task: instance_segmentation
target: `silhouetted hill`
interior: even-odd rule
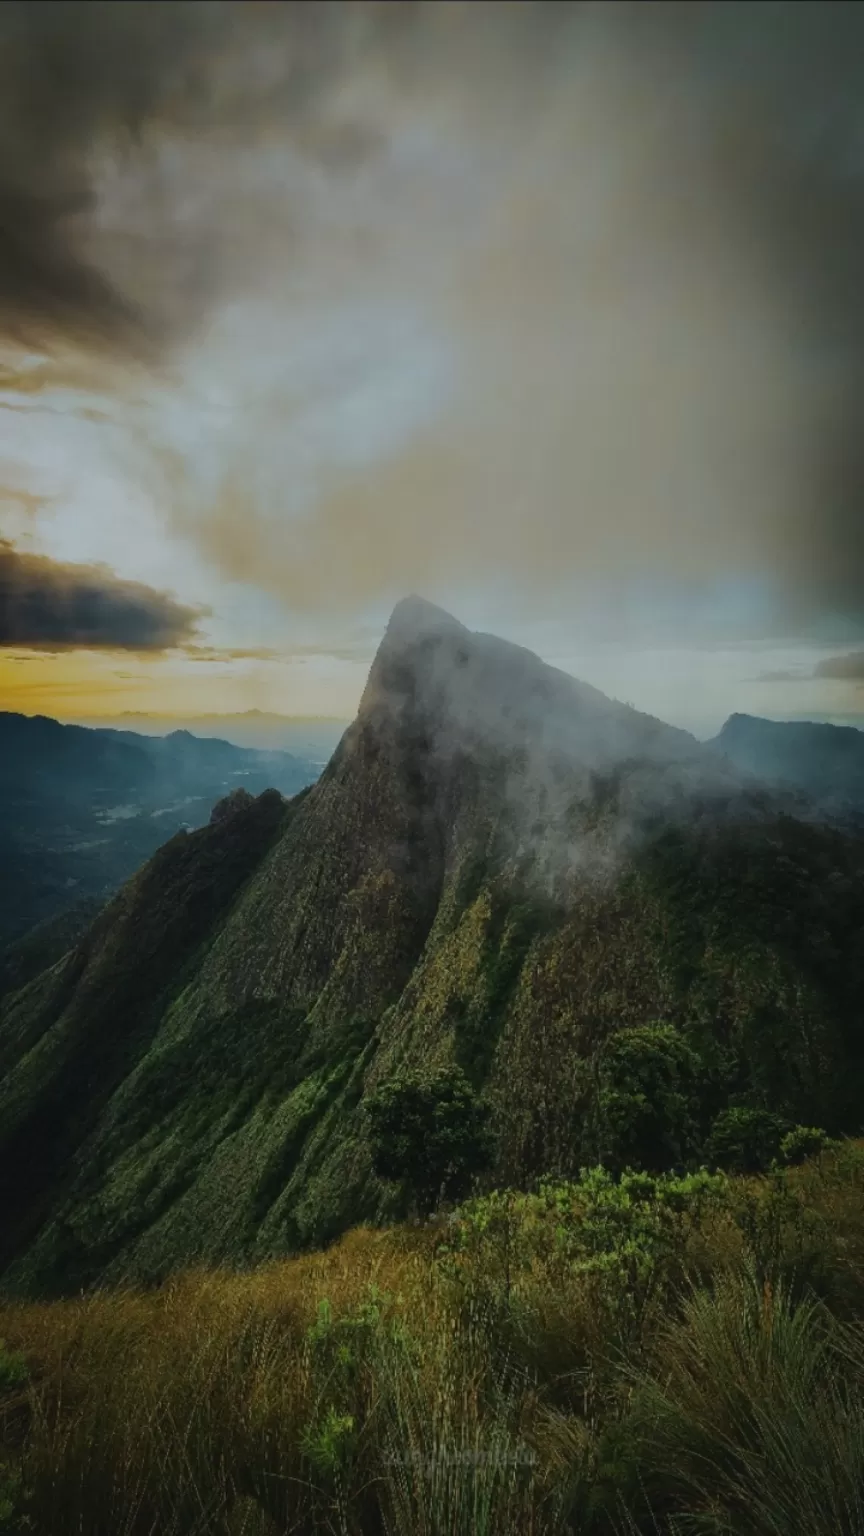
[[[740,769],[758,776],[770,784],[791,786],[803,792],[825,809],[836,812],[851,809],[864,814],[864,733],[854,728],[814,722],[777,722],[742,714],[733,714],[712,744]]]
[[[206,820],[214,802],[239,783],[257,794],[271,785],[290,795],[314,780],[319,769],[288,754],[247,750],[216,739],[201,739],[181,730],[161,739],[123,731],[63,725],[47,717],[0,713],[0,948],[84,899],[102,901],[182,825],[194,827]]]
[[[239,746],[263,750],[284,751],[322,766],[329,758],[351,721],[328,717],[306,716],[286,716],[256,709],[236,713],[176,716],[148,714],[143,712],[123,712],[112,724],[121,730],[145,734],[167,735],[178,729],[186,729],[198,737],[217,737]],[[102,728],[107,721],[82,719],[81,724]]]
[[[354,721],[317,784],[292,800],[238,797],[204,829],[175,836],[115,898],[69,955],[0,1005],[0,1227],[6,1285],[40,1293],[129,1276],[150,1280],[183,1263],[252,1261],[324,1241],[354,1222],[398,1212],[400,1197],[373,1177],[364,1110],[370,1092],[395,1070],[458,1061],[493,1106],[495,1179],[519,1182],[549,1169],[568,1174],[592,1157],[598,1059],[619,1028],[663,1021],[677,1028],[704,1065],[704,1117],[729,1104],[767,1105],[793,1120],[834,1130],[859,1127],[864,1099],[864,1035],[859,1017],[864,971],[864,841],[839,829],[802,819],[690,736],[611,700],[506,642],[474,633],[416,598],[395,609]]]

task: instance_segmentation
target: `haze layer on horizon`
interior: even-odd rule
[[[857,6],[800,0],[684,3],[247,3],[9,4],[0,22],[0,707],[75,718],[265,713],[351,717],[393,602],[416,590],[474,627],[502,634],[639,708],[709,736],[731,711],[840,720],[864,718],[864,422],[864,15]]]

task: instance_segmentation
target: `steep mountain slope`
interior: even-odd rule
[[[807,794],[828,811],[841,812],[845,809],[864,815],[864,733],[854,728],[807,721],[778,722],[736,713],[728,719],[712,745],[740,769],[756,775],[773,784],[791,785]]]
[[[214,802],[240,783],[256,793],[272,786],[291,794],[317,778],[318,768],[287,754],[246,750],[223,741],[198,738],[183,730],[160,739],[123,731],[66,726],[46,717],[0,713],[0,948],[84,900],[104,900],[182,825],[199,826],[206,821]]]
[[[97,898],[84,898],[76,904],[32,927],[22,937],[0,951],[0,996],[24,987],[27,983],[61,959],[85,934],[100,910],[102,904]]]
[[[41,1293],[129,1275],[154,1279],[182,1262],[255,1260],[328,1238],[352,1222],[393,1208],[371,1172],[363,1099],[399,1063],[430,1064],[456,1057],[493,1102],[497,1135],[496,1177],[514,1179],[552,1168],[570,1171],[585,1157],[596,1050],[618,1026],[667,1019],[724,1062],[724,1090],[835,1130],[859,1125],[864,1081],[860,1000],[864,978],[864,842],[839,830],[796,818],[686,734],[616,703],[507,643],[470,632],[416,598],[397,607],[371,672],[359,713],[318,784],[286,804],[274,795],[219,808],[211,827],[173,839],[100,916],[82,943],[52,969],[0,1004],[0,1217],[6,1285]]]

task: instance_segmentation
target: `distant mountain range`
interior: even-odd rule
[[[777,722],[742,714],[733,714],[711,744],[739,768],[775,786],[793,787],[803,792],[827,812],[842,813],[844,809],[864,814],[864,732],[851,727],[811,722]]]
[[[241,746],[263,750],[285,751],[322,765],[328,760],[350,721],[326,716],[292,716],[254,709],[235,713],[176,716],[129,712],[110,722],[112,726],[146,734],[167,735],[183,727],[198,736],[216,736]],[[77,723],[100,728],[107,723],[101,720],[83,720]]]
[[[0,717],[0,947],[82,901],[104,900],[181,826],[198,827],[207,821],[213,804],[234,787],[243,786],[254,795],[271,786],[292,795],[316,778],[320,768],[288,754],[245,749],[220,740],[201,739],[184,730],[159,738],[119,730],[63,725],[47,717],[2,713]]]
[[[372,668],[358,715],[320,779],[287,802],[276,792],[229,799],[199,831],[176,833],[111,901],[67,953],[0,1002],[0,1272],[8,1288],[44,1295],[104,1281],[157,1279],[181,1264],[250,1262],[326,1241],[353,1223],[397,1213],[400,1195],[374,1177],[365,1110],[371,1092],[394,1072],[456,1061],[490,1104],[495,1140],[492,1180],[516,1185],[548,1171],[570,1174],[591,1156],[599,1061],[609,1039],[623,1027],[665,1022],[703,1063],[706,1117],[731,1105],[767,1105],[793,1122],[857,1132],[864,1117],[864,837],[819,820],[808,800],[761,786],[715,748],[606,697],[505,641],[474,633],[416,598],[397,606]],[[103,743],[115,801],[132,770],[114,737]]]

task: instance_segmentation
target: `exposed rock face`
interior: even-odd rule
[[[694,738],[615,702],[505,642],[470,631],[417,598],[397,606],[369,676],[359,713],[318,783],[292,800],[236,795],[205,830],[173,839],[118,896],[70,956],[4,1003],[0,1018],[0,1223],[6,1284],[40,1292],[126,1276],[151,1278],[190,1261],[255,1260],[328,1238],[355,1221],[386,1213],[388,1197],[372,1175],[365,1139],[364,1096],[395,1066],[458,1059],[495,1106],[498,1178],[579,1166],[593,1052],[617,1026],[662,1018],[720,1044],[755,1093],[764,1077],[798,1120],[840,1128],[860,1114],[863,1048],[858,1014],[864,974],[864,853],[859,839],[793,819]]]

